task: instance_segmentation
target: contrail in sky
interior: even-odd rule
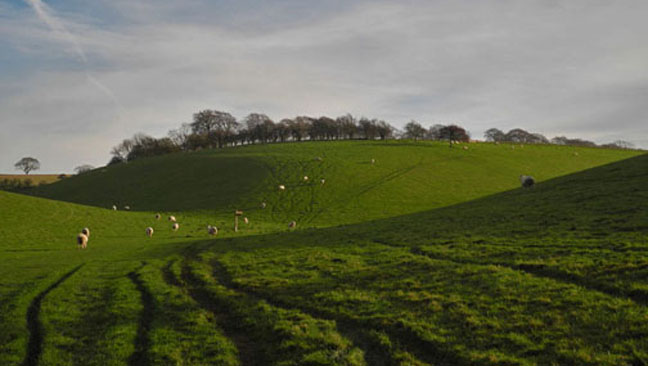
[[[51,14],[49,8],[40,0],[25,0],[32,8],[35,12],[38,18],[48,25],[51,30],[59,34],[68,42],[73,45],[75,52],[86,68],[86,77],[88,81],[109,97],[119,110],[124,110],[114,93],[106,86],[90,74],[88,70],[88,62],[85,53],[76,38],[68,31],[63,22]]]

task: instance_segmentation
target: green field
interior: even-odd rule
[[[0,174],[0,181],[7,180],[15,180],[24,181],[29,180],[33,185],[46,184],[53,183],[59,180],[59,174],[31,174],[27,175],[23,174]]]
[[[648,156],[637,151],[548,146],[469,144],[467,150],[438,143],[344,141],[262,145],[162,156],[105,168],[34,189],[31,196],[0,192],[0,330],[0,364],[50,365],[648,365]],[[92,229],[88,250],[76,249],[75,233],[86,226]],[[540,182],[531,189],[519,189],[518,175],[531,174]],[[233,212],[239,208],[251,222],[233,232]],[[165,216],[176,215],[181,229],[173,233]],[[219,226],[218,237],[208,237],[205,225]],[[143,234],[147,225],[156,229],[152,239]],[[287,228],[291,220],[298,222],[295,230]],[[159,211],[164,217],[158,222],[153,215]]]

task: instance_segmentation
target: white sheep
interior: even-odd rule
[[[535,183],[535,179],[531,176],[524,175],[520,175],[520,181],[523,188],[528,188],[532,187]]]
[[[127,205],[125,206],[124,207],[125,210],[130,210],[130,206]]]
[[[115,212],[117,210],[117,206],[115,205],[113,205],[112,208]]]
[[[261,209],[265,209],[267,205],[266,206],[266,202],[262,202],[260,205]]]
[[[176,222],[176,220],[175,216],[172,216],[172,215],[168,217],[168,221],[172,222]]]
[[[325,180],[323,177],[320,182],[321,182],[322,185],[325,184]]]
[[[156,212],[155,218],[156,220],[160,220],[161,216],[161,214],[157,213]]]
[[[209,225],[208,224],[207,229],[208,234],[214,236],[218,234],[218,230],[217,227]]]
[[[83,249],[85,249],[87,246],[88,238],[85,234],[81,233],[80,232],[77,236],[77,247]]]
[[[469,149],[468,146],[463,146],[463,150],[468,150]]]
[[[308,181],[309,179],[309,177],[308,176],[304,176],[303,179],[304,181]]]
[[[288,225],[289,228],[295,228],[296,226],[296,221],[291,221]]]
[[[371,164],[375,164],[375,160],[373,157],[371,160]]]
[[[86,227],[82,229],[81,232],[82,233],[87,237],[89,238],[90,234],[90,232],[89,228]]]
[[[318,157],[320,156],[317,157],[313,160],[318,161],[322,161],[323,160],[322,157]]]
[[[147,227],[145,230],[146,235],[150,238],[153,236],[154,230],[152,227]]]
[[[172,230],[175,231],[177,231],[179,229],[179,225],[178,223],[174,223],[172,226]]]
[[[244,217],[243,220],[245,224],[249,224],[249,219],[246,217]]]
[[[579,156],[579,153],[578,152],[574,152],[574,156]]]
[[[283,191],[283,189],[284,191],[286,187],[284,185],[280,185],[279,184],[278,189]]]

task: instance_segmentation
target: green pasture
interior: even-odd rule
[[[468,150],[439,143],[343,141],[263,145],[162,156],[104,168],[34,189],[29,195],[0,192],[0,365],[630,365],[648,364],[648,155],[633,151],[547,146],[467,144]],[[87,250],[77,250],[74,237],[85,226],[92,230]],[[532,174],[539,182],[531,189],[519,189],[518,175]],[[233,210],[242,209],[249,222],[233,232]],[[175,215],[181,228],[174,233],[166,216]],[[217,237],[207,235],[206,225],[217,225]],[[154,227],[153,238],[146,238],[144,228]],[[293,231],[286,224],[298,221]]]

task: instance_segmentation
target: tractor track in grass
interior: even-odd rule
[[[367,365],[390,366],[401,365],[386,348],[382,346],[370,335],[371,331],[383,332],[392,340],[397,340],[403,348],[399,349],[409,353],[422,361],[434,366],[451,365],[469,365],[470,363],[449,350],[444,350],[442,346],[420,338],[414,331],[401,325],[391,326],[374,325],[343,315],[303,306],[297,306],[289,302],[244,288],[234,283],[226,269],[217,259],[212,259],[210,263],[213,269],[213,275],[220,283],[228,288],[253,298],[263,300],[277,308],[297,310],[316,319],[321,319],[335,322],[337,330],[344,336],[365,352],[365,359]]]
[[[269,298],[260,295],[240,288],[236,286],[232,283],[231,278],[226,270],[218,260],[214,259],[210,261],[213,270],[213,277],[224,286],[232,290],[258,301],[262,300],[278,308],[288,310],[296,310],[302,313],[306,314],[315,319],[331,320],[335,321],[337,331],[346,338],[352,341],[352,343],[363,351],[367,365],[386,366],[391,365],[395,365],[389,353],[381,349],[369,336],[366,331],[357,329],[359,328],[345,324],[333,319],[327,319],[320,316],[316,316],[311,312],[306,312],[302,309],[286,305]]]
[[[582,277],[564,272],[554,270],[543,264],[512,264],[504,262],[476,261],[472,260],[452,258],[443,255],[426,252],[417,246],[402,245],[391,243],[381,240],[374,240],[375,243],[395,248],[406,249],[412,254],[433,259],[446,261],[458,264],[481,265],[481,266],[494,265],[511,269],[520,272],[526,273],[535,277],[553,280],[560,283],[570,285],[581,287],[587,290],[596,292],[619,299],[631,301],[640,306],[648,306],[648,292],[637,290],[628,292],[618,288],[595,282]]]
[[[43,337],[44,337],[42,325],[40,321],[40,311],[42,302],[46,296],[74,274],[85,265],[81,264],[66,273],[40,293],[32,300],[27,310],[27,326],[29,333],[29,340],[27,346],[25,358],[23,362],[23,366],[33,366],[38,365],[42,351]]]
[[[145,366],[150,365],[150,359],[149,355],[150,341],[149,333],[152,325],[156,306],[154,297],[145,284],[138,272],[148,263],[142,262],[140,267],[128,273],[127,276],[135,286],[140,295],[140,300],[143,306],[139,316],[137,333],[134,343],[135,350],[128,360],[129,365],[136,366]]]
[[[181,272],[181,278],[176,277],[171,268],[176,261],[171,259],[162,269],[163,278],[167,284],[177,287],[182,292],[194,300],[199,306],[213,314],[217,323],[223,331],[226,337],[228,337],[237,348],[239,360],[242,366],[262,366],[267,364],[265,361],[266,357],[258,346],[234,320],[237,317],[233,317],[223,308],[227,307],[214,301],[207,290],[203,289],[200,281],[191,272],[186,263],[182,265]]]
[[[513,264],[502,262],[488,262],[472,261],[464,259],[455,259],[426,252],[414,246],[410,251],[413,254],[427,257],[433,259],[442,260],[460,264],[480,265],[484,266],[489,265],[494,265],[529,274],[535,277],[553,280],[560,283],[580,287],[590,291],[597,292],[612,297],[623,300],[627,300],[641,306],[648,306],[648,293],[638,290],[628,292],[614,287],[592,281],[582,277],[568,273],[554,270],[543,264]]]

